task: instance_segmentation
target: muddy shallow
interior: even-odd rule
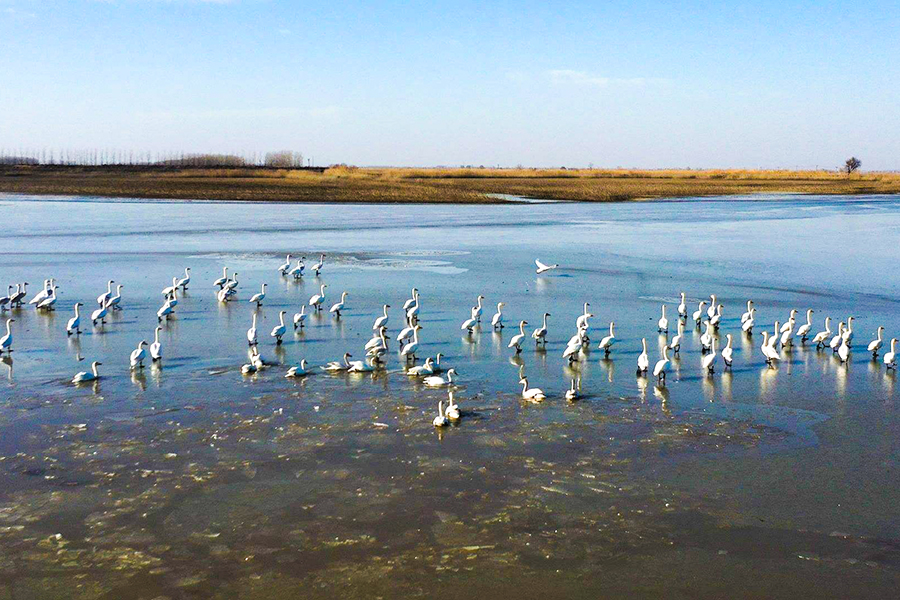
[[[900,509],[895,376],[864,352],[878,325],[897,336],[900,205],[895,198],[763,198],[595,205],[565,204],[467,207],[263,205],[0,197],[0,283],[57,278],[62,289],[56,314],[14,309],[14,358],[0,363],[0,598],[259,598],[408,596],[575,597],[892,597],[900,580]],[[393,351],[386,373],[283,379],[285,369],[305,358],[315,365],[361,351],[383,302],[391,303],[391,332],[399,331],[402,305],[414,285],[422,291],[422,357],[440,352],[460,373],[461,423],[437,432],[430,422],[445,391],[428,389],[405,376]],[[682,289],[695,301],[715,292],[726,306],[721,335],[735,334],[735,369],[706,378],[700,371],[699,334],[692,329],[664,388],[634,374],[642,336],[657,359],[659,303],[667,301],[672,318]],[[766,369],[758,350],[761,330],[750,339],[738,334],[745,299],[755,299],[760,325],[784,320],[791,308],[816,310],[814,328],[855,315],[855,351],[848,367],[828,353],[797,347],[776,370]],[[486,296],[486,317],[504,300],[507,324],[526,318],[533,328],[550,311],[550,341],[545,353],[528,344],[518,361],[506,349],[514,327],[494,335],[485,324],[470,337],[458,329],[479,293]],[[573,374],[560,356],[584,301],[592,302],[594,342],[615,319],[618,341],[608,361],[595,349],[579,367],[584,398],[568,404],[562,396]],[[163,332],[164,365],[130,374],[127,356],[140,339],[152,340],[161,290],[190,265],[193,282]],[[324,315],[276,349],[268,335],[282,309],[293,312],[326,282],[330,304],[348,290],[347,309],[340,321]],[[94,306],[108,278],[123,283],[123,311],[74,340],[63,333],[74,301]],[[246,301],[264,281],[270,284],[259,327],[261,354],[276,365],[250,378],[241,375],[252,308]],[[328,253],[322,276],[291,282],[275,272],[287,252],[312,256]],[[210,283],[226,265],[240,273],[240,301],[219,306]],[[522,403],[516,383],[522,370],[551,396],[541,406]],[[77,387],[67,381],[94,359],[104,362],[100,383]],[[538,278],[531,262],[538,257],[565,267]]]

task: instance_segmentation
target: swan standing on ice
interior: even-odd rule
[[[348,292],[344,291],[341,295],[341,301],[331,306],[329,312],[334,314],[336,317],[340,318],[342,309],[344,311],[345,302]]]
[[[162,327],[158,325],[155,330],[155,335],[154,341],[150,346],[150,354],[152,362],[159,362],[162,358],[161,344],[159,338],[159,334],[162,329]]]
[[[299,366],[294,366],[289,368],[285,376],[286,378],[303,377],[309,374],[307,367],[307,363],[306,359],[302,359]]]
[[[0,297],[0,311],[7,309],[7,305],[11,305],[11,301],[13,296],[13,286],[9,284],[6,296]],[[20,291],[19,290],[19,284],[16,284],[16,292]]]
[[[529,388],[527,377],[522,377],[519,382],[523,386],[522,397],[524,400],[532,402],[541,402],[546,399],[545,393],[539,388]]]
[[[753,304],[752,300],[747,300],[747,310],[742,314],[741,319],[742,324],[746,322],[747,320],[752,318]]]
[[[0,340],[0,354],[2,354],[5,350],[8,354],[12,352],[11,346],[13,338],[11,332],[11,323],[16,321],[10,317],[6,322],[6,333]]]
[[[812,327],[812,315],[814,311],[811,309],[807,309],[807,319],[805,324],[800,326],[797,330],[796,335],[800,338],[801,342],[806,342]]]
[[[320,284],[320,293],[312,296],[308,301],[308,305],[312,306],[316,312],[320,311],[325,300],[325,288],[328,286],[325,284]]]
[[[842,337],[846,342],[848,346],[851,346],[854,335],[854,332],[852,328],[854,317],[850,316],[848,320]]]
[[[377,330],[383,327],[387,327],[389,320],[388,310],[391,306],[386,304],[383,307],[383,316],[377,318],[374,323],[372,329]]]
[[[566,391],[565,396],[567,401],[573,402],[580,398],[580,395],[576,387],[576,380],[577,379],[573,378],[570,385],[570,389]],[[580,378],[577,383],[580,387]]]
[[[287,311],[281,310],[279,316],[280,324],[274,327],[269,336],[276,338],[276,345],[282,345],[282,338],[286,332],[286,325],[285,327],[284,317],[287,313]]]
[[[890,351],[883,356],[883,362],[888,369],[895,369],[897,365],[897,356],[896,349],[897,339],[892,337],[890,345]]]
[[[694,311],[691,318],[695,321],[697,326],[699,327],[701,323],[703,316],[705,312],[704,309],[706,305],[706,301],[700,301],[698,306],[698,310]]]
[[[239,284],[237,277],[239,273],[235,271],[230,280],[226,281],[224,285],[224,289],[232,291],[236,290]]]
[[[161,294],[165,296],[169,296],[173,294],[178,287],[178,277],[172,277],[172,285],[164,288],[161,293]]]
[[[540,260],[536,259],[535,261],[536,269],[536,274],[541,274],[557,268],[560,266],[557,264],[549,265],[543,264]]]
[[[105,323],[105,318],[108,313],[107,307],[104,304],[102,307],[93,311],[91,316],[92,324],[96,326],[99,319],[101,325]]]
[[[286,262],[279,266],[278,270],[282,276],[285,276],[291,268],[291,254],[288,253],[286,257]]]
[[[176,287],[180,287],[183,291],[187,291],[187,287],[191,280],[191,274],[190,276],[191,271],[190,267],[185,267],[185,276],[177,281]]]
[[[518,355],[521,351],[521,344],[525,337],[524,327],[528,324],[527,321],[522,320],[520,323],[520,333],[512,337],[508,345],[508,348],[515,348],[515,354]]]
[[[726,334],[727,341],[726,346],[722,349],[721,354],[726,368],[731,368],[733,361],[732,334]]]
[[[462,322],[460,329],[467,331],[468,334],[472,334],[474,329],[477,324],[477,319],[473,316],[468,319]]]
[[[68,321],[66,329],[67,336],[74,334],[79,335],[81,334],[80,327],[80,318],[79,307],[84,305],[81,303],[75,303],[74,308],[75,316]]]
[[[681,319],[686,319],[688,315],[687,311],[686,300],[686,296],[685,292],[681,292],[681,300],[678,306],[678,314]]]
[[[780,329],[780,333],[784,333],[786,331],[792,330],[795,324],[796,320],[796,316],[798,312],[796,309],[792,309],[790,312],[789,318]]]
[[[844,336],[845,326],[844,322],[840,322],[839,325],[837,334],[831,339],[828,345],[833,352],[837,352],[838,349]]]
[[[752,335],[752,331],[754,326],[754,318],[756,311],[756,307],[751,307],[750,309],[748,318],[742,322],[741,330],[749,335]]]
[[[713,327],[710,321],[706,321],[706,328],[705,333],[701,335],[700,339],[702,352],[706,352],[711,348],[713,339]]]
[[[767,364],[771,366],[776,362],[780,361],[781,357],[777,351],[769,342],[769,331],[763,331],[763,341],[761,347],[761,351],[765,358]]]
[[[257,313],[252,313],[252,325],[248,330],[246,335],[248,342],[248,346],[254,346],[258,344],[257,327]]]
[[[386,328],[382,327],[374,338],[367,343],[365,348],[367,355],[378,360],[388,351],[388,343],[386,335]]]
[[[14,305],[20,308],[24,299],[27,294],[27,286],[30,284],[27,282],[23,282],[22,286],[20,291],[18,283],[17,285],[17,291],[11,296],[10,305],[11,309]]]
[[[882,333],[883,335],[884,327],[879,325],[877,332],[877,338],[868,344],[867,350],[873,354],[873,359],[877,359],[878,353],[882,346],[883,342]]]
[[[846,338],[842,338],[841,343],[838,349],[838,356],[841,362],[844,363],[848,362],[850,355],[850,347],[848,343]]]
[[[604,351],[606,357],[608,358],[612,347],[616,340],[614,331],[615,323],[610,321],[609,335],[605,336],[600,342],[598,348]]]
[[[44,285],[41,291],[36,294],[28,303],[32,305],[37,304],[43,300],[48,296],[49,290],[53,283],[53,279],[44,280]]]
[[[417,288],[412,288],[411,297],[404,303],[403,308],[404,313],[414,306],[416,302],[418,296],[418,292]]]
[[[401,356],[406,358],[407,362],[411,359],[415,362],[415,355],[417,351],[419,342],[418,339],[418,331],[423,327],[419,325],[416,325],[413,331],[413,341],[405,345],[400,352]]]
[[[664,303],[661,307],[661,317],[658,322],[658,332],[663,332],[668,333],[668,320],[666,317],[666,307]]]
[[[426,386],[433,387],[441,387],[453,385],[453,378],[456,374],[456,370],[452,368],[447,371],[447,378],[445,379],[438,375],[429,376],[424,378],[422,381]]]
[[[116,294],[109,299],[107,303],[107,307],[116,310],[122,310],[120,305],[122,298],[121,291],[124,286],[123,284],[117,284]]]
[[[548,331],[547,326],[547,321],[551,314],[545,312],[543,316],[543,322],[541,327],[533,331],[532,337],[535,341],[536,345],[541,345],[546,346],[547,341],[546,336]]]
[[[448,425],[449,421],[444,414],[443,405],[443,400],[439,400],[439,410],[438,415],[434,418],[432,423],[434,427],[443,427]]]
[[[161,322],[164,318],[167,322],[169,317],[174,313],[174,308],[177,302],[173,295],[173,299],[167,301],[157,312],[158,322]],[[98,313],[95,311],[95,315]],[[105,317],[105,311],[104,314]]]
[[[642,351],[637,360],[637,370],[640,375],[647,372],[649,368],[649,359],[647,351],[647,345],[646,338],[642,338]]]
[[[824,347],[832,335],[832,332],[830,328],[830,324],[831,320],[830,317],[826,317],[824,325],[825,329],[817,333],[813,338],[812,342],[816,344],[817,349]]]
[[[143,362],[146,357],[146,351],[144,348],[147,344],[146,340],[141,340],[136,349],[131,352],[130,359],[130,364],[132,369],[138,368],[143,369],[144,367]]]
[[[793,326],[795,322],[793,318],[790,318],[788,322],[782,327],[781,332],[782,330],[780,341],[782,348],[787,349],[792,347]]]
[[[420,310],[419,296],[418,291],[415,296],[415,302],[410,308],[405,311],[407,321],[412,324],[418,323],[419,312]]]
[[[709,323],[712,325],[715,330],[718,330],[723,314],[723,304],[717,305],[715,314],[709,319]]]
[[[475,318],[478,323],[482,322],[481,321],[481,317],[483,312],[482,300],[483,301],[485,296],[479,295],[477,299],[477,305],[472,308],[472,318]]]
[[[500,301],[497,305],[497,312],[493,316],[491,321],[493,330],[504,329],[503,318],[502,309],[506,304]]]
[[[711,301],[706,313],[708,318],[711,320],[716,313],[717,305],[717,296],[714,294],[710,295]]]
[[[324,265],[324,260],[326,256],[325,254],[321,254],[320,261],[312,266],[311,269],[315,274],[317,278]]]
[[[657,380],[659,382],[665,382],[666,378],[666,371],[669,365],[668,346],[663,346],[663,356],[656,364],[653,371],[653,375]]]
[[[267,284],[263,283],[261,286],[261,291],[250,298],[248,302],[251,303],[255,303],[257,308],[259,308],[266,296],[266,292]]]
[[[72,380],[74,384],[90,381],[100,380],[100,376],[97,368],[103,364],[100,362],[94,361],[91,366],[91,372],[80,372],[75,375]]]
[[[704,370],[711,374],[714,373],[715,365],[717,358],[717,354],[716,349],[715,340],[712,340],[711,351],[707,354],[702,357],[701,364]]]
[[[305,257],[303,257],[297,261],[297,265],[286,274],[293,276],[295,280],[299,280],[303,275],[305,269],[305,265],[304,261]]]
[[[54,285],[48,290],[48,294],[46,298],[38,303],[36,307],[39,310],[54,311],[53,307],[56,302],[58,298],[56,291],[60,287]]]
[[[301,310],[299,313],[295,313],[293,319],[293,325],[295,330],[304,327],[304,321],[306,320],[307,316],[305,312],[305,305],[301,305]]]
[[[669,343],[669,347],[673,352],[673,354],[679,354],[681,344],[684,338],[684,323],[679,321],[677,329],[677,334],[673,338],[670,344]]]
[[[223,266],[223,277],[216,279],[213,283],[214,286],[219,286],[220,290],[224,288],[225,285],[229,280],[227,272],[228,268]]]
[[[589,327],[588,318],[595,316],[588,311],[589,303],[585,302],[583,306],[583,312],[576,320],[576,329],[588,329]]]

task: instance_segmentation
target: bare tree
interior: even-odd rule
[[[855,172],[860,168],[862,163],[861,160],[855,157],[851,157],[845,161],[842,171],[849,175]]]

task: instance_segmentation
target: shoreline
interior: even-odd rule
[[[209,202],[223,201],[238,202],[401,204],[497,204],[571,202],[614,202],[662,199],[743,196],[757,194],[843,195],[900,194],[900,173],[881,173],[843,175],[831,172],[738,171],[531,170],[527,169],[361,169],[338,167],[319,170],[235,168],[184,168],[141,166],[0,166],[0,193],[43,196],[81,196]]]

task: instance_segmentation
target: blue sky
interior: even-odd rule
[[[294,148],[322,164],[344,162],[362,165],[490,165],[644,167],[835,167],[852,153],[862,158],[865,169],[900,169],[900,5],[896,2],[537,2],[288,2],[269,0],[0,0],[0,147],[247,152]]]

